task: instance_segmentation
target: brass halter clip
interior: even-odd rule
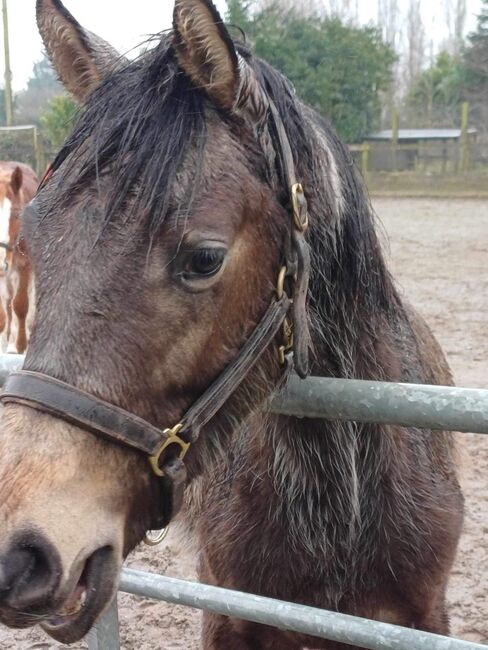
[[[295,183],[291,188],[291,195],[293,214],[293,218],[295,226],[299,232],[304,232],[308,229],[309,223],[308,208],[306,199],[304,193],[303,186],[299,183]]]
[[[278,349],[278,356],[280,365],[286,365],[286,357],[287,353],[293,349],[293,331],[291,325],[286,317],[283,323],[283,343]]]
[[[288,319],[285,317],[283,324],[283,343],[278,348],[278,356],[280,365],[285,365],[286,361],[286,355],[293,347],[293,333],[291,325]],[[276,292],[278,301],[282,298],[285,292],[285,282],[288,272],[287,267],[283,266],[280,270],[277,283]]]
[[[177,445],[180,449],[177,457],[182,461],[191,444],[186,442],[177,435],[183,427],[183,423],[179,423],[170,429],[165,429],[163,433],[167,436],[161,446],[156,452],[155,454],[149,457],[149,461],[155,474],[160,477],[164,476],[164,473],[160,466],[160,460],[165,450],[173,445]]]

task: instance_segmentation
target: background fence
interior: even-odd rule
[[[124,592],[180,604],[259,623],[373,650],[481,650],[487,646],[457,639],[452,639],[424,632],[314,608],[134,570],[125,569],[122,573],[119,589]],[[303,381],[293,377],[285,393],[273,399],[269,405],[271,411],[306,417],[374,422],[481,433],[488,434],[488,390],[323,378],[314,377]],[[87,638],[89,650],[116,650],[120,648],[117,608],[115,601]],[[24,357],[16,355],[0,355],[0,384],[4,381],[9,371],[20,368]]]
[[[37,126],[33,125],[26,125],[22,126],[0,127],[0,160],[10,160],[22,162],[33,168],[38,176],[42,176],[45,166],[45,157]]]
[[[357,145],[350,145],[350,150],[357,165],[365,176],[368,172],[415,172],[419,174],[427,173],[440,175],[464,173],[475,170],[488,169],[488,157],[485,146],[473,141],[466,144],[457,140],[438,141],[410,143],[368,142]]]

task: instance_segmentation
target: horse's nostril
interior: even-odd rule
[[[0,593],[5,593],[9,591],[20,581],[27,577],[35,563],[35,554],[26,548],[13,548],[5,557],[0,560]]]
[[[0,557],[0,601],[13,608],[22,609],[41,606],[56,591],[61,575],[61,566],[59,555],[50,542],[38,533],[33,533],[31,536],[24,534],[22,538],[13,543],[7,553]]]

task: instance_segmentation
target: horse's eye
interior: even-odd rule
[[[203,248],[191,252],[184,271],[185,275],[195,278],[200,277],[206,278],[215,275],[221,268],[225,257],[226,249],[218,248]]]

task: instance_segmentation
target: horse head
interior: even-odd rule
[[[23,188],[24,178],[22,166],[15,163],[5,162],[0,164],[0,268],[6,271],[11,260],[13,247],[17,239],[19,233],[20,213],[24,204]]]
[[[112,599],[123,560],[151,528],[169,520],[181,500],[181,482],[191,480],[225,451],[226,439],[254,412],[286,373],[283,363],[292,344],[290,327],[294,326],[296,367],[303,376],[307,371],[308,334],[305,311],[308,252],[303,236],[306,225],[306,202],[294,172],[297,161],[272,96],[292,97],[291,87],[277,73],[272,88],[264,80],[265,64],[256,61],[244,45],[235,46],[211,0],[176,0],[173,31],[162,35],[151,50],[129,63],[99,38],[82,28],[58,0],[37,0],[37,20],[48,54],[63,84],[83,106],[78,123],[53,163],[52,172],[24,213],[22,234],[31,252],[36,279],[36,320],[26,359],[23,391],[8,387],[0,422],[0,620],[11,627],[40,623],[56,639],[69,643],[81,638]],[[104,410],[113,430],[116,417],[125,430],[162,431],[177,453],[150,461],[137,445],[116,444],[117,429],[104,438],[102,425],[83,424],[83,418],[25,392],[25,382],[39,380],[51,396],[64,391],[66,409],[86,398],[89,412]],[[168,510],[168,491],[178,483],[179,495]],[[304,129],[297,114],[296,130]],[[190,409],[198,402],[198,417]]]

